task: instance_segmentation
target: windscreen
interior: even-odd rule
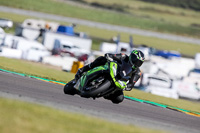
[[[122,61],[122,64],[120,70],[120,76],[122,77],[126,77],[124,76],[130,75],[128,74],[132,72],[132,68],[130,64],[124,61]]]

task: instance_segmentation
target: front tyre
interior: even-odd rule
[[[118,104],[122,102],[124,100],[124,96],[123,91],[119,90],[120,91],[116,91],[113,95],[111,99],[111,100],[114,104]]]
[[[74,87],[74,85],[77,83],[73,81],[76,81],[74,80],[73,80],[69,82],[64,86],[64,92],[65,94],[74,95],[78,93],[78,92]]]

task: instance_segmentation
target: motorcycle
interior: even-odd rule
[[[130,76],[132,69],[132,67],[126,62],[122,60],[121,63],[113,62],[115,61],[107,62],[105,65],[96,67],[82,74],[82,76],[77,80],[74,79],[67,83],[64,87],[64,93],[67,94],[73,95],[77,94],[85,98],[91,98],[95,99],[96,98],[103,97],[110,100],[114,103],[117,103],[122,102],[118,99],[123,97],[119,94],[123,95],[122,91],[125,90],[131,76]],[[116,94],[118,94],[118,97],[116,97]]]

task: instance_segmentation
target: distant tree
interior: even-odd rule
[[[200,11],[200,0],[140,0],[142,1],[154,3],[156,3],[172,6],[179,7],[183,8],[190,9],[198,11]]]

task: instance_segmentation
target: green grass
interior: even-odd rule
[[[191,56],[193,56],[197,53],[200,52],[200,45],[198,45],[187,43],[173,41],[156,38],[152,37],[148,37],[137,35],[133,35],[134,43],[138,45],[141,44],[145,44],[148,46],[153,47],[158,49],[167,50],[174,50],[178,51],[183,54]],[[92,49],[95,50],[99,50],[100,45],[101,41],[103,40],[107,41],[111,40],[112,37],[117,35],[118,33],[114,31],[105,30],[101,29],[84,26],[78,25],[75,30],[76,32],[81,31],[85,32],[90,36],[94,37],[95,38],[101,38],[102,40],[97,40],[93,39]],[[25,16],[8,13],[4,13],[0,12],[0,17],[4,18],[8,18],[14,21],[16,26],[17,23],[21,23],[26,19],[30,18],[29,16]],[[128,42],[130,34],[126,33],[119,33],[121,37],[121,41]],[[14,28],[10,29],[5,29],[6,32],[14,33]],[[59,23],[63,24],[68,25],[68,23],[60,22]],[[50,21],[52,20],[47,20]]]
[[[169,7],[156,4],[155,5],[148,3],[148,4],[140,1],[132,0],[125,0],[123,6],[127,8],[127,13],[112,12],[105,10],[96,10],[92,8],[83,8],[85,7],[71,5],[60,1],[50,0],[10,0],[8,1],[0,0],[0,4],[2,5],[29,10],[31,10],[49,13],[56,14],[64,16],[79,18],[84,19],[101,22],[112,24],[138,28],[164,32],[177,34],[191,36],[196,37],[200,37],[200,28],[191,26],[193,24],[199,24],[200,20],[200,16],[199,12],[195,12],[193,11],[176,8]],[[117,0],[115,3],[121,4],[123,0]],[[182,22],[183,20],[188,22],[186,23]],[[115,2],[113,0],[111,4]],[[106,5],[106,2],[104,1]]]
[[[60,71],[58,67],[56,70],[53,66],[49,65],[42,64],[33,62],[31,62],[23,60],[12,59],[1,57],[0,58],[0,68],[17,72],[21,73],[28,74],[35,76],[37,76],[54,80],[59,80],[57,81],[65,82],[69,81],[74,78],[74,74],[73,73],[65,72],[61,71],[61,68]]]
[[[154,130],[138,127],[131,125],[127,125],[115,123],[112,123],[95,117],[87,116],[75,113],[65,112],[54,109],[47,107],[41,106],[36,104],[32,104],[24,102],[14,100],[10,100],[2,98],[0,98],[0,120],[1,118],[0,125],[0,132],[3,133],[44,133],[87,133],[112,133],[110,132],[119,133],[158,133],[161,131]]]
[[[170,98],[160,96],[151,94],[150,93],[146,93],[142,91],[135,89],[133,89],[133,90],[129,92],[125,92],[125,95],[144,100],[151,101],[162,104],[167,105],[168,105],[184,109],[191,111],[195,111],[200,113],[200,103],[198,102],[192,102],[187,100],[179,99],[178,100]]]
[[[104,0],[100,0],[102,1],[96,0],[83,0],[88,3],[97,2],[104,5],[112,5],[116,4],[121,5],[122,8],[126,11],[132,14],[136,14],[137,16],[149,18],[149,19],[160,20],[164,22],[171,23],[178,23],[179,25],[188,26],[189,26],[194,23],[199,24],[200,24],[199,17],[200,17],[200,13],[196,11],[173,7],[159,4],[145,2],[138,0],[108,0],[110,1]]]
[[[17,72],[29,74],[56,80],[59,81],[65,82],[69,81],[74,78],[74,74],[66,72],[56,69],[54,69],[50,66],[42,64],[31,62],[26,61],[22,60],[11,59],[3,57],[0,57],[0,68],[9,70]],[[147,100],[155,102],[173,106],[192,111],[200,112],[200,103],[188,101],[180,99],[176,100],[176,99],[167,98],[143,92],[144,91],[135,90],[133,90],[129,92],[125,92],[126,95],[129,96],[145,100]]]

